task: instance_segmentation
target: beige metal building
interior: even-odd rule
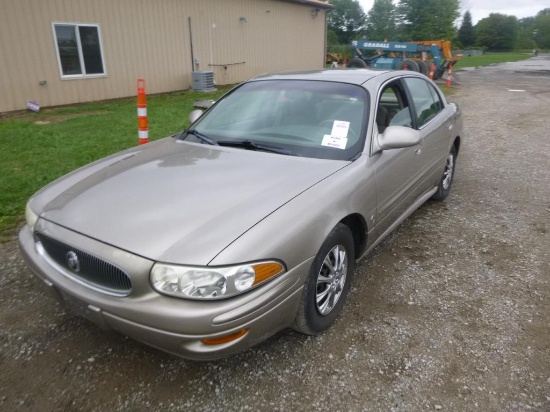
[[[146,78],[147,94],[191,89],[193,71],[212,71],[217,84],[237,83],[264,72],[323,68],[326,36],[326,11],[332,7],[321,0],[0,0],[0,112],[24,109],[28,101],[36,101],[43,107],[136,95],[136,78]]]

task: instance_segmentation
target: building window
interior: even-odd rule
[[[105,75],[104,63],[99,26],[97,25],[71,24],[57,24],[53,24],[59,63],[61,74],[63,78],[71,78],[94,77]]]

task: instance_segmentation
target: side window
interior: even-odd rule
[[[441,112],[443,110],[444,106],[444,105],[439,94],[431,84],[429,84],[429,88],[432,94],[433,98],[436,103],[437,113]]]
[[[415,78],[406,78],[405,82],[410,92],[415,109],[417,118],[416,117],[417,126],[420,127],[428,122],[440,112],[443,108],[442,103],[435,91],[430,89],[433,87],[423,79]]]
[[[401,88],[398,83],[392,83],[384,88],[378,103],[376,119],[379,132],[383,133],[387,126],[400,126],[411,127],[412,121],[410,109],[402,92]]]
[[[60,70],[62,78],[81,78],[93,76],[94,77],[105,75],[103,54],[100,37],[99,26],[95,25],[69,24],[64,24],[54,23],[53,25]]]

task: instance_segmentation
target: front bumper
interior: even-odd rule
[[[113,329],[144,343],[164,351],[187,358],[199,360],[211,360],[237,353],[262,341],[276,332],[292,325],[301,299],[302,291],[313,257],[262,286],[245,294],[219,301],[193,301],[162,295],[153,290],[149,282],[149,273],[154,262],[71,231],[39,218],[35,227],[37,231],[76,247],[126,270],[132,281],[132,292],[127,296],[113,296],[78,280],[70,271],[54,262],[37,243],[30,228],[26,226],[20,231],[19,242],[22,253],[29,266],[53,296],[73,311],[105,329]],[[227,336],[238,332],[244,329],[249,331],[243,336],[230,342],[214,345],[205,345],[201,340]]]

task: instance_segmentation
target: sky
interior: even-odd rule
[[[520,19],[526,17],[530,17],[535,16],[541,9],[550,8],[550,0],[461,0],[461,15],[468,9],[472,16],[473,23],[475,24],[480,20],[489,16],[490,13],[497,13],[513,15]],[[374,0],[358,0],[366,14],[371,9]]]

